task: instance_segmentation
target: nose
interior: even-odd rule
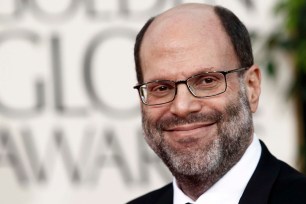
[[[196,98],[191,94],[186,85],[187,84],[178,84],[177,87],[177,93],[175,98],[174,101],[172,101],[170,109],[170,112],[175,115],[183,118],[187,116],[191,113],[197,112],[201,110],[202,106],[200,100],[201,99]]]

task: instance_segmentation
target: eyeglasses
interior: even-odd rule
[[[194,97],[201,98],[205,98],[215,96],[221,94],[225,92],[227,88],[227,84],[226,75],[230,73],[238,72],[243,71],[249,69],[249,67],[245,67],[226,71],[217,71],[205,72],[200,74],[194,75],[190,77],[185,80],[174,81],[168,80],[157,80],[148,82],[134,86],[133,88],[138,90],[141,100],[144,104],[149,106],[160,105],[168,103],[173,101],[177,93],[177,84],[186,84],[190,92]]]

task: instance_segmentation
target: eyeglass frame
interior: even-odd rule
[[[173,81],[171,80],[155,80],[147,82],[140,84],[135,85],[133,88],[133,89],[137,89],[138,93],[143,104],[147,106],[156,106],[166,104],[171,102],[174,101],[177,94],[177,85],[180,84],[184,84],[188,87],[187,88],[192,95],[193,96],[197,98],[207,98],[219,95],[225,93],[227,89],[227,80],[226,75],[232,73],[249,70],[248,69],[251,67],[240,67],[242,68],[238,68],[226,71],[212,71],[202,72],[191,76],[184,80]],[[225,84],[225,90],[219,93],[207,96],[199,96],[195,95],[186,82],[190,79],[200,75],[207,74],[211,74],[214,73],[219,73],[223,75],[224,76]],[[142,96],[140,92],[140,87],[141,87],[150,83],[159,82],[163,82],[161,81],[166,81],[173,82],[175,86],[175,92],[172,100],[163,103],[153,104],[148,104],[143,101]]]

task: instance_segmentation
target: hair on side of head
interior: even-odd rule
[[[225,31],[230,38],[241,67],[249,67],[253,65],[254,61],[251,43],[249,32],[245,26],[233,12],[221,6],[216,6],[215,5],[214,10],[216,14],[219,18],[225,30]]]
[[[135,65],[137,80],[139,84],[142,83],[143,83],[143,75],[141,65],[140,52],[141,46],[143,39],[144,36],[148,28],[151,24],[154,21],[155,17],[151,17],[144,25],[139,32],[136,37],[136,39],[134,49],[134,55]]]

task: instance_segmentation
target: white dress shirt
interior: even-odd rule
[[[194,204],[238,204],[241,197],[251,177],[255,170],[260,158],[261,152],[261,146],[259,140],[254,133],[253,141],[237,164],[236,164],[217,182],[203,194],[195,201],[191,199],[182,192],[177,185],[175,178],[173,182],[174,192],[174,204],[185,204],[188,202]]]

